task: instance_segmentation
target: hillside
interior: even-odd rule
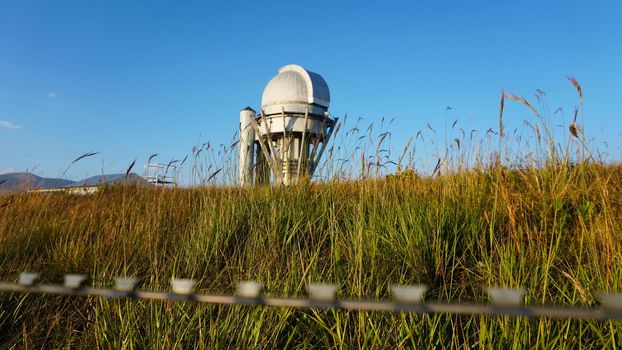
[[[126,180],[125,175],[121,173],[119,174],[115,174],[99,175],[90,177],[82,180],[76,181],[70,185],[73,186],[96,186],[100,184],[111,184],[124,183],[129,184],[148,185],[147,181],[136,173],[129,173]]]
[[[43,189],[51,189],[78,186],[96,186],[100,184],[113,184],[122,183],[144,185],[148,185],[147,181],[139,175],[135,173],[130,173],[126,181],[125,174],[111,174],[94,176],[78,181],[74,181],[66,179],[41,177],[30,173],[11,173],[0,175],[0,191],[9,192],[16,192]]]
[[[19,191],[26,191],[36,189],[46,189],[66,187],[74,183],[73,181],[65,179],[41,177],[30,173],[20,172],[22,173],[16,173],[0,174],[0,190],[12,192]]]

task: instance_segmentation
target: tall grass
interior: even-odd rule
[[[347,137],[336,139],[319,174],[327,180],[288,187],[237,188],[208,186],[189,189],[151,189],[135,187],[109,187],[91,196],[19,194],[0,197],[0,279],[14,279],[20,271],[40,271],[44,282],[58,282],[66,272],[90,274],[93,285],[110,285],[114,276],[143,276],[143,289],[167,289],[171,275],[198,279],[199,292],[232,292],[237,281],[248,279],[262,281],[268,295],[304,295],[307,283],[318,281],[339,283],[343,297],[389,298],[389,283],[424,283],[431,287],[427,300],[486,302],[484,286],[526,287],[526,302],[595,306],[594,291],[619,291],[622,280],[622,166],[601,164],[593,155],[575,118],[567,140],[556,141],[547,130],[544,115],[523,98],[506,93],[501,100],[514,100],[527,105],[534,115],[534,143],[524,146],[525,139],[511,139],[504,130],[502,107],[497,131],[489,131],[480,138],[462,131],[432,163],[427,174],[417,174],[417,151],[425,134],[414,135],[414,141],[398,152],[383,151],[391,135],[381,127],[342,127]],[[0,296],[0,340],[4,347],[151,348],[422,348],[426,347],[537,348],[615,348],[622,342],[620,323],[609,322],[443,315],[423,315],[211,305],[203,304],[4,294]],[[236,171],[223,160],[203,166],[195,155],[193,171],[203,184]],[[221,146],[221,153],[232,153],[232,146]]]

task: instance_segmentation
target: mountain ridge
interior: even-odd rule
[[[127,175],[127,182],[123,173],[98,175],[76,181],[67,179],[42,177],[28,172],[16,172],[14,173],[0,174],[0,192],[16,192],[33,190],[52,189],[56,189],[72,187],[87,186],[96,186],[100,184],[111,184],[124,183],[133,184],[146,185],[149,183],[142,177],[134,172]]]

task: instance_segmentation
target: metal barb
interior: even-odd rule
[[[334,301],[336,297],[336,294],[338,290],[338,286],[337,285],[321,283],[311,283],[309,286],[309,296],[311,300],[320,301]]]
[[[67,288],[80,288],[86,281],[87,277],[86,275],[76,274],[66,274],[64,277],[64,286]]]
[[[259,298],[262,287],[260,283],[253,281],[243,281],[238,284],[237,289],[237,295],[241,297],[248,298]]]
[[[118,277],[116,278],[115,279],[115,289],[119,291],[129,292],[130,291],[134,290],[135,287],[139,280],[137,278],[129,277]]]
[[[524,297],[526,293],[524,289],[507,288],[493,287],[488,287],[487,291],[494,305],[506,307],[517,307],[522,305]]]
[[[34,281],[38,279],[39,278],[39,274],[38,273],[28,272],[22,272],[19,277],[19,281],[18,284],[24,286],[29,286],[33,285]]]
[[[194,280],[190,279],[182,279],[172,278],[171,281],[172,288],[174,293],[181,294],[192,294],[194,290],[196,283]]]
[[[424,295],[428,289],[426,285],[392,285],[391,290],[395,298],[398,303],[409,304],[420,304],[423,300]]]
[[[596,295],[601,302],[602,308],[607,309],[614,310],[619,312],[622,311],[622,293],[612,293],[600,292]]]

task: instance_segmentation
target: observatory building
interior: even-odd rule
[[[248,106],[240,111],[239,176],[239,183],[243,186],[271,183],[289,185],[295,183],[300,179],[312,177],[338,120],[329,118],[330,93],[327,83],[319,74],[308,71],[301,66],[292,64],[282,67],[276,76],[270,80],[263,92],[260,114]]]

